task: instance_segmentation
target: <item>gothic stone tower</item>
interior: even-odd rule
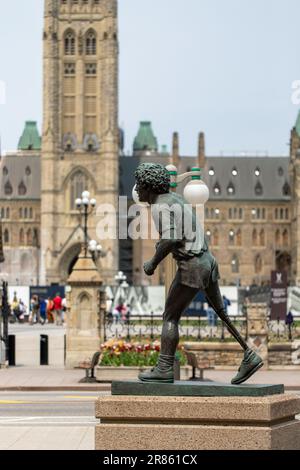
[[[79,253],[83,237],[83,232],[74,202],[86,188],[97,200],[97,204],[108,204],[117,208],[118,182],[118,143],[119,139],[118,124],[118,49],[117,0],[45,0],[44,23],[44,100],[42,148],[42,189],[41,222],[42,226],[41,283],[65,282]],[[89,235],[100,243],[107,254],[101,260],[101,271],[104,281],[110,282],[118,268],[118,247],[117,240],[99,240],[96,236],[96,226],[100,218],[94,215],[89,218]]]
[[[292,210],[291,233],[291,244],[292,250],[291,254],[292,270],[292,281],[298,285],[300,284],[300,111],[299,113],[295,127],[291,130],[290,153],[290,162],[289,167],[290,179],[292,190]]]

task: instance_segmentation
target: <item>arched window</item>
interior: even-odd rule
[[[252,244],[253,246],[257,246],[257,241],[258,243],[257,237],[258,239],[257,235],[257,231],[255,228],[252,233]]]
[[[75,34],[72,30],[68,30],[65,34],[64,41],[64,49],[65,55],[75,55],[75,46],[76,42],[75,38]]]
[[[235,241],[235,234],[234,230],[231,229],[229,232],[229,236],[228,241],[229,239],[229,245],[232,245],[230,246],[234,245]]]
[[[33,246],[38,247],[39,245],[39,233],[37,228],[35,228],[33,232]]]
[[[218,229],[215,229],[213,233],[213,244],[214,246],[218,246],[219,244],[219,234]]]
[[[236,245],[238,246],[242,246],[242,234],[241,229],[239,229],[236,234]]]
[[[232,273],[238,273],[239,271],[239,260],[237,255],[235,253],[232,258],[231,264],[232,268]]]
[[[211,244],[211,237],[212,239],[211,234],[211,230],[209,229],[207,229],[206,234],[206,238],[209,244],[210,242]]]
[[[27,230],[26,238],[26,242],[27,246],[32,246],[32,230],[30,229]]]
[[[259,238],[260,244],[260,246],[265,246],[265,232],[263,228],[260,232]]]
[[[73,211],[76,207],[75,202],[77,198],[81,198],[83,191],[88,190],[88,179],[86,175],[80,170],[79,170],[72,176],[71,181],[70,202],[70,206]]]
[[[21,246],[24,245],[24,232],[23,227],[21,230],[20,228],[19,238],[19,242]]]
[[[9,233],[8,229],[5,229],[4,232],[4,243],[9,243],[10,239]]]
[[[96,34],[95,32],[91,30],[86,34],[85,45],[86,55],[96,55],[97,51],[97,45]]]
[[[10,219],[10,208],[6,208],[6,219]]]
[[[255,259],[255,272],[256,274],[260,274],[262,270],[262,259],[260,255],[257,255]]]
[[[275,244],[278,246],[282,245],[281,244],[281,234],[279,229],[278,229],[275,234]]]
[[[289,245],[289,234],[287,229],[286,228],[283,232],[282,237],[283,246],[286,247],[290,246]]]

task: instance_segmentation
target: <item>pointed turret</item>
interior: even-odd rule
[[[157,139],[154,134],[150,120],[140,122],[140,127],[137,135],[134,141],[133,150],[134,154],[142,152],[158,152],[158,143]]]
[[[33,121],[26,121],[24,130],[18,144],[18,149],[24,151],[29,150],[41,150],[41,138],[39,134],[37,126],[37,122]]]

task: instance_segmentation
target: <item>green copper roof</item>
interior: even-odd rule
[[[156,137],[155,137],[152,129],[151,122],[147,121],[144,121],[140,123],[140,127],[137,135],[134,141],[133,150],[136,151],[150,150],[151,151],[158,151],[158,143]]]
[[[298,136],[300,137],[300,110],[297,117],[296,125],[295,128],[296,126],[296,131]]]
[[[41,138],[38,131],[37,127],[37,123],[34,121],[27,121],[25,124],[25,128],[21,137],[19,141],[18,148],[18,150],[41,150]]]

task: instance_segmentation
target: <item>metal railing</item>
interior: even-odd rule
[[[146,316],[140,315],[132,315],[128,318],[119,319],[115,318],[108,314],[105,315],[104,328],[104,341],[114,338],[127,340],[126,341],[147,339],[152,340],[159,339],[161,335],[162,325],[162,315],[156,315],[152,314]],[[179,326],[179,331],[181,340],[206,340],[234,341],[234,339],[228,331],[221,320],[217,318],[208,319],[202,316],[182,316]],[[247,336],[247,326],[246,317],[242,316],[231,316],[230,319],[245,339]]]

